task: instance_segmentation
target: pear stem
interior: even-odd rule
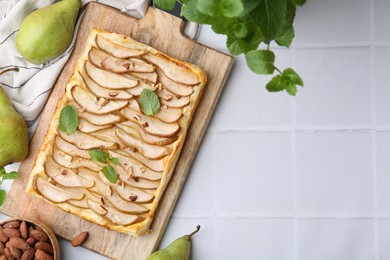
[[[199,225],[195,228],[197,229],[188,235],[186,236],[188,236],[188,240],[190,240],[193,235],[194,235],[200,230],[201,226]]]
[[[10,71],[14,71],[18,72],[19,70],[20,69],[16,67],[13,67],[6,69],[0,72],[0,75]]]

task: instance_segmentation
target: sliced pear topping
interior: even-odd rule
[[[66,187],[83,187],[88,188],[92,187],[95,183],[92,181],[83,178],[78,175],[70,169],[66,168],[63,167],[56,163],[51,157],[47,157],[45,166],[46,174],[59,184]]]
[[[164,157],[163,159],[153,160],[146,158],[139,153],[135,151],[131,148],[124,148],[126,149],[116,150],[116,151],[126,156],[130,156],[142,164],[154,171],[164,171],[165,167],[164,162]]]
[[[186,97],[177,96],[170,92],[164,89],[162,90],[157,92],[157,94],[160,98],[160,100],[162,104],[172,108],[182,108],[186,106],[190,103],[190,99],[188,96]]]
[[[71,205],[79,208],[88,209],[89,207],[88,202],[87,204],[87,200],[88,200],[86,196],[81,200],[68,200],[67,203]]]
[[[105,88],[118,90],[119,89],[128,89],[134,87],[139,84],[137,80],[130,79],[114,73],[104,70],[98,68],[86,61],[85,66],[85,70],[86,72],[90,77],[92,79],[98,84]]]
[[[128,102],[124,100],[110,101],[101,103],[100,100],[104,100],[104,98],[98,98],[94,95],[85,89],[78,86],[74,86],[71,90],[72,97],[76,101],[78,105],[85,109],[89,112],[93,114],[101,115],[111,113],[119,110],[126,106]]]
[[[151,64],[148,63],[141,59],[137,58],[132,58],[127,61],[130,61],[129,70],[135,72],[148,73],[153,72],[155,71],[155,67]]]
[[[154,86],[147,84],[144,82],[140,81],[138,85],[135,87],[127,90],[131,95],[136,96],[140,96],[141,92],[146,88],[153,91],[156,89]],[[125,74],[124,76],[126,76]]]
[[[118,181],[118,183],[114,184],[108,181],[103,174],[104,173],[99,173],[100,178],[103,182],[104,183],[108,185],[118,193],[120,197],[127,201],[134,202],[138,202],[142,203],[151,201],[151,200],[155,197],[137,188],[132,187],[123,183],[122,181]],[[105,196],[108,197],[110,196]]]
[[[113,165],[113,166],[115,170],[118,174],[120,180],[121,180],[125,183],[133,187],[139,188],[147,190],[156,189],[159,187],[160,182],[158,181],[152,181],[134,176],[133,169],[133,167],[127,167],[127,171],[121,166],[117,165]]]
[[[126,147],[126,144],[125,144],[119,139],[115,133],[115,128],[113,127],[111,128],[110,128],[95,132],[91,134],[93,136],[100,139],[108,142],[112,142],[117,144],[121,147]]]
[[[101,196],[105,196],[106,194],[106,192],[109,187],[109,186],[102,182],[101,178],[100,178],[98,173],[90,170],[86,168],[80,168],[78,173],[81,177],[95,182],[95,185],[88,190],[95,192]]]
[[[88,190],[84,188],[67,188],[68,191],[75,193],[84,194],[85,196],[80,200],[68,200],[67,203],[73,206],[83,208],[90,208],[87,201],[89,199],[98,202],[100,202],[102,197],[97,195],[96,196],[94,192],[91,192]]]
[[[171,153],[171,149],[164,147],[147,144],[127,134],[122,130],[118,128],[115,132],[119,139],[130,147],[134,148],[141,153],[146,157],[150,159],[158,159],[166,156],[170,154]]]
[[[178,137],[173,137],[169,138],[161,137],[150,135],[145,132],[143,128],[142,128],[137,124],[129,120],[128,120],[118,124],[116,124],[116,126],[126,132],[126,133],[147,143],[160,146],[170,144],[176,141]]]
[[[59,131],[60,136],[66,141],[73,144],[79,148],[84,150],[88,150],[96,148],[103,149],[115,149],[117,146],[117,144],[113,142],[107,141],[102,140],[85,133],[76,130],[76,131],[70,134],[64,133],[66,132]]]
[[[129,101],[129,103],[128,107],[132,110],[138,113],[141,113],[141,109],[139,104],[137,100],[133,99]]]
[[[180,130],[180,126],[176,123],[168,124],[161,121],[155,118],[146,116],[136,112],[128,108],[125,108],[120,112],[128,119],[136,123],[142,127],[143,127],[144,131],[152,135],[163,137],[172,137],[177,134]]]
[[[151,54],[149,53],[145,55],[144,54],[143,58],[159,67],[164,73],[168,77],[172,80],[188,85],[195,85],[199,83],[199,80],[196,74],[188,67],[183,64],[179,64],[172,60],[168,57],[161,53],[155,54]]]
[[[142,206],[136,203],[127,201],[122,199],[116,192],[113,192],[112,195],[106,198],[114,207],[120,211],[127,213],[139,214],[144,213],[149,211],[149,209],[145,208]]]
[[[100,115],[96,115],[85,112],[79,112],[79,116],[86,119],[87,120],[91,123],[98,126],[103,126],[108,125],[115,124],[121,121],[121,117],[112,114]]]
[[[84,194],[79,194],[70,192],[64,189],[58,187],[50,183],[37,175],[35,181],[35,187],[37,191],[38,192],[44,197],[49,200],[55,203],[59,203],[67,201],[72,199],[75,200],[81,200],[84,196]]]
[[[183,114],[182,109],[171,108],[167,107],[161,107],[160,110],[155,116],[162,121],[168,123],[174,123],[178,121],[181,117]]]
[[[128,74],[133,77],[144,80],[148,82],[155,83],[157,83],[157,77],[158,77],[156,72],[147,72],[143,73],[135,72],[129,72]]]
[[[109,152],[111,156],[119,159],[124,168],[126,172],[126,179],[128,175],[139,178],[147,179],[152,181],[156,181],[160,180],[162,176],[162,172],[155,171],[148,168],[143,165],[136,160],[128,157],[127,154],[122,151],[123,154],[110,151]]]
[[[101,204],[89,199],[87,199],[87,202],[90,209],[99,215],[104,216],[106,215],[107,211]]]
[[[98,126],[91,123],[87,120],[83,118],[80,118],[79,121],[78,129],[83,132],[86,133],[91,133],[104,129],[111,127],[113,126],[109,125],[102,125]]]
[[[53,150],[53,155],[54,159],[58,164],[63,166],[67,168],[76,169],[80,167],[85,167],[90,169],[94,171],[98,171],[102,168],[95,163],[93,161],[78,157],[73,157],[67,154],[60,150],[56,147],[54,147]]]
[[[80,73],[81,79],[85,84],[87,88],[89,88],[92,93],[98,97],[101,97],[106,99],[121,100],[127,100],[132,98],[132,95],[130,94],[125,90],[120,90],[122,89],[115,90],[104,88],[99,85],[94,81],[85,73],[83,71],[81,72]]]
[[[105,217],[109,219],[112,222],[116,224],[126,226],[126,225],[130,225],[138,220],[139,218],[138,216],[121,213],[120,211],[114,209],[113,207],[103,206],[107,211],[107,212],[105,215]]]
[[[79,149],[79,148],[72,144],[67,142],[60,137],[58,135],[55,140],[55,145],[61,150],[68,154],[73,154],[71,155],[82,157],[87,159],[90,158],[90,157],[87,151]]]
[[[120,45],[116,44],[105,38],[103,36],[97,35],[95,40],[98,47],[99,48],[105,51],[110,53],[115,56],[119,58],[126,58],[140,56],[146,53],[142,50],[137,50],[126,48]]]
[[[169,90],[173,93],[180,96],[188,96],[192,94],[194,90],[193,89],[193,88],[187,85],[181,84],[172,80],[165,75],[161,70],[162,69],[157,68],[156,71],[160,82]]]
[[[123,73],[128,71],[130,62],[128,60],[124,59],[117,58],[113,56],[112,56],[108,53],[92,47],[88,54],[89,58],[90,61],[96,66],[103,69],[116,73]]]

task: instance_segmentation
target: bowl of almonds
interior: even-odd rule
[[[47,260],[60,259],[60,253],[58,241],[55,235],[48,226],[38,221],[33,221],[18,219],[10,219],[0,223],[0,260],[13,259],[20,259],[24,260],[37,259]]]

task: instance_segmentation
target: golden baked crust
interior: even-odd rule
[[[26,191],[50,202],[63,210],[110,229],[138,236],[148,231],[159,202],[170,179],[180,153],[190,122],[203,90],[206,80],[206,74],[196,66],[170,57],[149,46],[139,43],[126,36],[95,29],[90,33],[84,52],[80,58],[66,87],[66,94],[59,100],[43,145],[36,159]],[[120,180],[115,184],[109,183],[102,174],[102,166],[88,157],[88,149],[100,148],[109,152],[111,156],[119,159],[121,165],[114,165]],[[139,106],[138,96],[144,88],[152,89],[159,96],[162,109],[156,116],[145,116]],[[60,111],[67,105],[73,105],[79,112],[79,128],[74,134],[63,133],[58,129]],[[121,76],[117,78],[112,74]],[[91,102],[92,95],[95,99]]]

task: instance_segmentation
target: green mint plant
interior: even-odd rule
[[[14,171],[7,173],[4,167],[0,167],[0,184],[1,186],[5,179],[6,180],[13,180],[19,177],[18,173],[15,171]],[[6,191],[2,189],[0,189],[0,206],[2,206],[5,200],[6,196]]]
[[[270,48],[270,44],[273,40],[278,46],[289,47],[293,41],[294,35],[294,29],[293,24],[297,6],[302,6],[307,0],[181,0],[183,5],[181,12],[182,16],[188,20],[201,24],[206,24],[211,25],[212,30],[218,34],[222,34],[227,36],[227,48],[232,55],[245,55],[246,61],[249,68],[256,74],[277,74],[266,84],[266,89],[271,92],[286,91],[291,95],[295,96],[297,92],[297,86],[304,86],[302,79],[292,68],[287,68],[283,70],[276,67],[275,62],[275,56]],[[158,7],[168,10],[175,6],[176,0],[153,0]]]

